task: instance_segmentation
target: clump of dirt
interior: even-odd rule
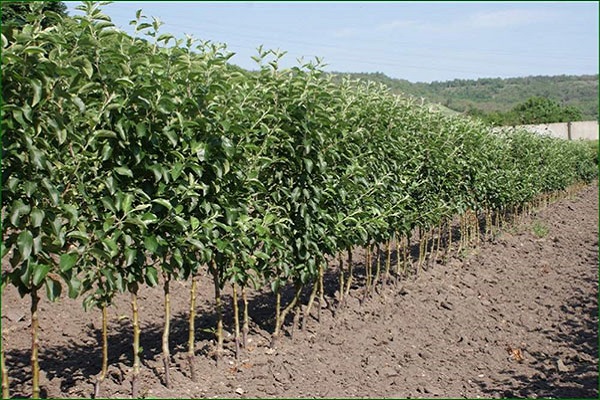
[[[171,294],[173,318],[171,335],[172,389],[164,386],[161,344],[163,310],[161,288],[142,288],[139,299],[143,350],[140,383],[141,396],[167,398],[236,397],[469,397],[598,397],[598,187],[592,184],[570,199],[560,200],[464,255],[447,258],[444,264],[435,263],[419,274],[403,278],[399,283],[377,287],[378,294],[363,301],[362,289],[355,286],[345,306],[337,309],[334,298],[337,281],[335,267],[326,278],[328,293],[317,323],[315,308],[305,330],[283,338],[276,349],[269,348],[275,298],[266,290],[254,292],[250,300],[251,329],[248,345],[239,360],[234,358],[231,306],[225,316],[226,339],[224,360],[217,367],[211,353],[215,345],[211,331],[215,324],[210,277],[202,278],[199,289],[195,367],[200,380],[191,382],[186,357],[189,282],[172,282]],[[101,358],[100,339],[101,317],[99,312],[84,312],[79,301],[62,298],[54,305],[43,299],[40,306],[40,354],[42,395],[49,397],[89,398],[93,392],[94,376],[99,373]],[[13,397],[30,396],[29,305],[9,286],[2,297],[2,332]],[[131,343],[132,332],[128,295],[118,296],[110,310],[109,375],[102,387],[101,397],[128,397],[130,393]],[[365,259],[359,250],[354,255],[359,276]],[[231,291],[224,290],[225,304],[231,304]]]

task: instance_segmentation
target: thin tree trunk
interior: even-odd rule
[[[344,299],[344,290],[345,286],[344,271],[344,266],[342,254],[341,252],[338,253],[339,269],[339,303],[338,308],[340,304],[341,305]]]
[[[2,348],[0,352],[0,359],[2,378],[2,398],[5,399],[9,399],[10,397],[9,384],[8,376],[8,372],[5,361],[5,353],[3,345]]]
[[[188,349],[188,360],[190,371],[190,377],[193,382],[197,382],[197,377],[196,375],[194,362],[195,358],[195,318],[196,286],[197,285],[196,278],[193,274],[192,276],[190,295],[189,324]]]
[[[369,243],[366,247],[366,262],[365,266],[366,274],[366,285],[365,290],[364,299],[366,299],[367,294],[370,290],[371,282],[371,270],[372,256],[371,247]]]
[[[171,278],[169,274],[165,274],[163,279],[165,279],[163,288],[164,292],[164,310],[165,314],[164,329],[162,337],[162,343],[163,361],[165,372],[165,383],[167,388],[171,389],[170,370],[170,355],[169,346],[170,324],[171,313],[170,312],[170,280]]]
[[[245,286],[242,286],[242,296],[244,307],[243,316],[242,339],[242,343],[244,348],[246,349],[247,347],[247,336],[249,332],[249,322],[248,305],[248,301],[247,297],[246,288]]]
[[[108,363],[108,335],[107,337],[108,326],[107,305],[103,303],[102,308],[102,363],[101,370],[100,374],[96,380],[95,385],[94,394],[94,398],[99,398],[100,396],[101,384],[105,379],[107,375]]]
[[[220,283],[219,276],[217,268],[216,261],[213,259],[211,262],[212,268],[214,287],[214,292],[215,306],[217,317],[216,337],[217,341],[217,345],[215,355],[217,366],[219,363],[223,353],[223,309],[222,304]]]
[[[137,291],[131,293],[131,302],[133,318],[133,363],[132,386],[132,397],[137,399],[138,395],[138,379],[140,371],[140,348],[139,343],[140,335],[139,316],[138,312],[137,295]]]
[[[232,301],[233,305],[234,321],[234,326],[235,354],[235,358],[239,360],[240,354],[240,330],[239,311],[238,298],[236,284],[232,282],[232,287],[233,297]]]
[[[349,267],[348,276],[346,283],[345,296],[346,298],[349,294],[351,287],[351,286],[353,279],[353,269],[352,252],[352,248],[348,248],[347,251],[348,256],[347,259],[347,263]]]
[[[372,283],[371,290],[372,294],[375,289],[379,281],[380,275],[381,255],[381,251],[379,243],[375,246],[376,253],[375,264],[376,262],[375,275]]]
[[[401,251],[400,253],[401,247],[401,242],[405,239],[402,237],[400,237],[399,232],[396,232],[395,236],[396,242],[396,255],[397,261],[395,269],[395,282],[396,286],[399,280],[400,268],[401,257],[400,259],[400,257]]]
[[[305,330],[306,328],[308,319],[317,294],[317,292],[319,285],[318,277],[315,277],[312,290],[311,293],[306,309],[305,308],[304,313],[302,321],[301,330]]]
[[[319,296],[319,303],[318,314],[317,318],[319,323],[321,322],[321,311],[325,303],[324,294],[324,270],[322,262],[321,264],[320,262],[318,274],[319,284],[318,294]]]
[[[39,344],[38,331],[39,327],[38,310],[39,298],[36,287],[31,291],[31,323],[32,345],[31,363],[32,371],[32,398],[37,399],[39,398],[40,391],[39,382],[39,367],[38,354]]]
[[[389,279],[391,264],[391,244],[389,239],[386,244],[386,265],[385,272],[384,283],[387,283]]]
[[[452,218],[450,218],[448,224],[448,235],[447,254],[450,255],[451,253],[453,248],[452,237]]]
[[[294,316],[291,331],[291,337],[293,340],[295,331],[299,328],[299,322],[301,310],[301,302],[297,300],[295,307],[293,308],[294,312]]]
[[[274,341],[271,342],[276,344],[280,336],[283,325],[285,323],[285,319],[289,313],[295,306],[299,299],[301,292],[303,286],[297,282],[295,285],[295,293],[294,297],[290,303],[281,311],[279,317],[276,321],[275,332],[274,330],[273,337]],[[279,307],[280,305],[280,298],[279,300]]]

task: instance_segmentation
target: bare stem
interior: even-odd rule
[[[277,341],[281,333],[281,329],[285,321],[285,319],[289,313],[295,306],[298,301],[303,287],[301,284],[297,283],[295,286],[295,293],[294,297],[290,303],[280,312],[279,318],[278,325],[276,325],[274,334],[275,342]]]
[[[6,399],[10,398],[8,372],[5,361],[5,353],[3,345],[2,348],[0,352],[0,359],[2,378],[2,399]]]
[[[245,286],[242,286],[242,296],[244,307],[243,316],[242,339],[242,343],[245,349],[247,346],[247,335],[249,331],[249,324],[248,305],[248,301],[247,297],[246,288]]]
[[[239,312],[238,297],[236,284],[232,283],[233,298],[232,301],[233,305],[235,336],[234,338],[235,342],[235,356],[237,360],[240,355],[240,329]]]
[[[345,289],[344,280],[344,265],[343,261],[342,252],[338,253],[339,271],[339,304],[341,305],[344,299],[344,287]]]
[[[38,330],[39,326],[38,311],[38,307],[39,299],[36,288],[34,288],[31,293],[31,323],[32,345],[31,363],[32,369],[32,398],[36,399],[39,398],[40,391],[39,382],[39,370],[38,353],[39,345]]]
[[[137,292],[131,292],[131,302],[133,318],[133,365],[132,388],[132,397],[137,399],[138,395],[138,379],[140,371],[140,349],[139,344],[140,332],[139,319],[137,299]]]
[[[396,244],[396,255],[397,261],[395,269],[395,283],[397,284],[399,278],[400,268],[401,241],[403,241],[403,238],[401,238],[398,232],[395,234]]]
[[[409,264],[410,262],[410,266],[412,270],[412,256],[410,252],[411,251],[410,247],[411,243],[411,232],[409,232],[406,237],[405,241],[403,243],[403,275],[405,276],[407,272]]]
[[[348,256],[347,261],[348,267],[349,265],[348,277],[346,281],[346,287],[345,294],[346,298],[348,296],[350,291],[353,278],[353,268],[352,253],[352,249],[348,248],[347,252]]]
[[[366,291],[367,293],[370,289],[371,283],[371,271],[372,255],[371,246],[369,243],[366,248],[366,262],[365,266],[366,272]]]
[[[170,323],[170,280],[171,278],[169,274],[165,274],[163,279],[165,279],[163,288],[164,292],[164,310],[165,314],[164,329],[162,337],[162,342],[163,360],[165,372],[165,383],[167,388],[171,388],[170,373],[170,356],[169,345]]]
[[[196,278],[193,274],[192,276],[190,294],[189,324],[188,349],[188,360],[190,371],[190,375],[193,382],[197,382],[197,378],[194,365],[195,353],[195,317],[196,285],[197,285]]]
[[[371,290],[375,290],[373,289],[377,286],[380,276],[380,268],[381,254],[380,247],[379,243],[375,246],[376,252],[376,270],[374,278],[372,284]]]
[[[306,329],[307,321],[310,314],[310,312],[314,303],[319,285],[318,281],[318,277],[314,279],[313,286],[313,287],[306,309],[305,309],[302,321],[301,329],[304,330]]]
[[[391,244],[389,239],[386,243],[386,262],[384,282],[387,283],[389,277],[391,265]]]
[[[321,322],[321,308],[322,310],[324,303],[325,305],[324,292],[324,270],[323,263],[320,263],[318,272],[319,286],[318,292],[319,298],[318,319],[319,322]]]
[[[271,348],[275,348],[277,346],[277,342],[279,333],[279,329],[281,316],[281,295],[280,288],[278,288],[276,292],[276,299],[275,322],[274,333],[272,334],[271,343]]]
[[[220,281],[216,263],[214,259],[211,262],[212,268],[214,287],[215,292],[214,296],[215,300],[215,307],[217,315],[217,326],[216,332],[217,346],[215,356],[216,361],[218,365],[223,353],[223,311],[221,295]]]
[[[107,375],[108,363],[108,338],[107,334],[108,326],[108,322],[107,307],[106,303],[102,303],[102,308],[102,363],[100,375],[96,378],[94,393],[94,398],[100,398],[100,391],[102,382],[104,381]]]

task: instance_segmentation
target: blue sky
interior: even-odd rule
[[[599,2],[334,2],[118,2],[102,7],[104,12],[111,17],[116,26],[131,33],[129,22],[140,7],[148,17],[157,17],[164,22],[162,31],[180,37],[187,33],[199,39],[226,43],[230,51],[236,53],[231,62],[247,69],[255,69],[255,64],[251,57],[259,46],[288,51],[282,66],[297,66],[297,58],[311,59],[318,56],[323,58],[329,71],[357,72],[382,72],[391,77],[424,82],[491,77],[514,77],[535,75],[598,74],[599,29],[598,24]],[[79,13],[73,9],[78,2],[66,2],[71,15]]]

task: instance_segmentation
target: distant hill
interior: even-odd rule
[[[371,80],[386,84],[394,92],[424,99],[429,102],[436,103],[461,113],[474,109],[488,113],[492,111],[506,111],[534,96],[540,96],[554,100],[563,105],[569,105],[579,108],[582,112],[584,120],[598,120],[598,75],[561,76],[535,76],[519,78],[486,78],[474,80],[459,79],[443,82],[421,83],[413,83],[406,80],[391,78],[382,73],[333,73],[339,76],[349,76],[354,79]]]

